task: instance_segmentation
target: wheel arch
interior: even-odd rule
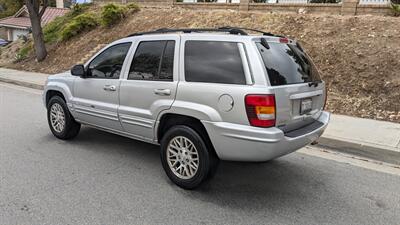
[[[172,127],[178,125],[184,125],[189,127],[196,131],[202,138],[206,143],[208,148],[212,151],[211,152],[217,156],[216,152],[207,131],[201,120],[195,117],[188,115],[173,113],[169,112],[161,115],[159,121],[158,119],[157,125],[155,130],[155,134],[156,140],[160,143],[165,133]]]
[[[56,95],[62,97],[67,104],[69,103],[72,96],[71,92],[69,88],[66,84],[60,83],[54,84],[56,83],[48,83],[44,91],[43,100],[46,107],[48,103],[51,98],[52,97]]]
[[[59,92],[61,91],[51,90],[49,90],[46,92],[45,103],[47,106],[49,102],[52,97],[57,96],[61,97],[65,102],[66,100],[63,94],[64,93]]]

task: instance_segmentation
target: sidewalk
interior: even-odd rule
[[[14,70],[10,69],[2,68],[0,68],[0,81],[14,84],[27,87],[44,90],[43,89],[44,85],[49,75],[47,74],[30,72]]]
[[[400,124],[396,123],[347,116],[332,114],[330,122],[325,132],[319,140],[319,145],[343,152],[364,157],[399,165],[400,165]]]
[[[332,115],[330,123],[324,134],[319,140],[319,145],[325,147],[338,151],[386,162],[400,165],[400,124],[382,121],[352,117],[340,115]],[[0,81],[38,89],[42,89],[49,74],[45,74],[29,72],[0,68]]]

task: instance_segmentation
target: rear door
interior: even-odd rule
[[[170,108],[175,98],[178,79],[179,43],[180,39],[178,35],[166,35],[161,37],[157,35],[152,37],[151,36],[139,37],[137,40],[135,53],[130,57],[127,77],[121,81],[120,90],[120,98],[119,117],[124,130],[132,135],[145,140],[152,141],[154,137],[153,128],[158,115],[162,111]]]
[[[276,125],[285,131],[291,131],[305,126],[315,121],[319,116],[323,109],[325,101],[325,84],[323,83],[315,66],[311,59],[296,42],[283,38],[277,38],[276,41],[269,41],[266,46],[257,41],[256,45],[260,53],[265,66],[266,71],[271,88],[275,94],[276,104]]]

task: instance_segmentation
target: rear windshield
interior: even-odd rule
[[[312,82],[320,81],[320,77],[318,72],[310,58],[307,55],[299,46],[291,44],[277,43],[269,42],[268,44],[270,48],[268,49],[264,47],[261,43],[256,43],[258,49],[261,55],[265,65],[271,85],[274,86]]]

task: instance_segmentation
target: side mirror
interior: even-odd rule
[[[71,70],[71,75],[76,76],[85,77],[86,74],[85,69],[83,65],[75,65]]]

